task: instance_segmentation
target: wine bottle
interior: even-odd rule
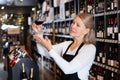
[[[28,80],[25,68],[25,64],[23,62],[22,64],[22,69],[20,77],[20,80]]]
[[[108,20],[107,32],[107,39],[110,39],[110,31],[111,27],[110,29],[111,25],[111,19],[110,18],[106,19]]]
[[[69,2],[68,2],[66,3],[65,4],[65,18],[69,18],[70,16],[70,11]]]
[[[110,66],[114,66],[114,62],[115,58],[114,55],[115,57],[114,47],[111,47],[111,57],[110,62]]]
[[[117,16],[113,16],[115,17],[114,24],[114,28],[115,40],[118,40],[118,29],[119,31],[118,26],[118,20]]]
[[[79,5],[79,13],[84,13],[85,11],[85,1],[84,0],[80,0]]]
[[[105,53],[106,49],[106,46],[103,46],[103,51],[102,62],[104,64],[106,64],[106,51]]]
[[[114,67],[119,68],[119,63],[118,52],[118,48],[116,46],[114,49],[115,53],[114,54],[115,58],[114,63]]]
[[[65,22],[62,22],[62,34],[65,34],[66,33],[65,26]]]
[[[95,3],[95,12],[98,13],[104,12],[105,5],[104,0],[96,0]]]
[[[111,2],[112,1],[108,0],[106,2],[106,10],[109,11],[111,10]]]
[[[55,24],[55,30],[54,31],[56,35],[58,32],[58,26],[56,22]]]
[[[112,49],[110,45],[108,51],[109,55],[108,53],[108,57],[107,62],[108,60],[107,64],[110,65],[111,65],[111,60],[112,54],[111,53]]]
[[[58,34],[61,34],[62,32],[62,25],[60,21],[58,24]]]
[[[69,32],[70,22],[66,22],[66,35],[69,35]]]
[[[76,16],[75,11],[75,9],[74,0],[71,2],[70,3],[70,17],[73,18]]]
[[[94,4],[93,0],[88,0],[87,7],[87,12],[93,14],[94,12],[93,4]]]
[[[114,10],[117,10],[118,6],[118,0],[114,0],[113,3],[114,1]]]
[[[32,68],[30,69],[29,80],[34,80],[33,70],[35,69]]]

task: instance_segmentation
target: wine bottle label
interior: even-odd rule
[[[66,32],[65,28],[62,28],[62,33],[65,34]]]
[[[116,25],[114,28],[114,33],[118,33],[118,27]]]
[[[110,63],[111,63],[111,66],[114,66],[114,61],[112,59]]]
[[[66,27],[66,34],[69,34],[69,27]]]
[[[101,57],[97,56],[97,60],[99,63],[100,59],[100,58]]]
[[[102,63],[105,63],[106,59],[105,57],[102,57]]]
[[[107,36],[110,36],[110,29],[111,28],[107,27]]]
[[[100,52],[99,55],[100,57],[104,56],[102,54],[104,53]]]
[[[108,59],[108,65],[112,64],[111,63],[110,59]]]
[[[115,35],[116,34],[112,33],[112,39],[115,39]]]
[[[66,13],[66,17],[69,17],[70,15],[69,9],[68,11],[64,12]]]
[[[114,8],[114,4],[115,3],[111,2],[111,10],[115,9]]]
[[[87,10],[89,14],[90,12],[91,11],[93,7],[90,5],[87,6],[88,9]]]

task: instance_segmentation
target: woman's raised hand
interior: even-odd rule
[[[42,34],[43,32],[43,30],[42,25],[36,25],[34,22],[32,25],[32,28],[36,35],[37,34]]]
[[[34,23],[33,22],[32,27],[33,31],[36,33],[38,33],[38,26]]]

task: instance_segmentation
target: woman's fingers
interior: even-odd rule
[[[45,39],[47,43],[46,42],[46,47],[49,52],[52,48],[51,40],[46,36]]]
[[[48,42],[49,40],[48,36],[45,36],[45,38]]]
[[[52,45],[50,40],[46,35],[45,39],[42,38],[37,35],[34,36],[34,37],[38,43],[39,43],[45,47],[48,51],[52,49]]]
[[[42,42],[42,38],[40,38],[38,34],[35,34],[34,37],[35,40],[40,43]]]
[[[34,22],[32,25],[32,29],[37,33],[38,31],[38,27]]]

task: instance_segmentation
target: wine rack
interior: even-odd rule
[[[52,43],[55,44],[68,40],[72,40],[72,38],[73,37],[69,36],[69,28],[76,14],[77,15],[79,13],[86,13],[93,14],[94,18],[95,33],[96,39],[96,50],[97,48],[95,60],[92,67],[91,66],[89,78],[91,80],[120,80],[120,41],[120,6],[118,6],[120,3],[120,1],[118,0],[60,0],[60,5],[62,1],[64,3],[64,7],[63,11],[64,15],[62,13],[63,20],[60,16],[62,11],[59,11],[61,5],[53,7],[53,0],[51,0],[51,6],[54,10],[54,17],[53,21],[52,18],[50,21],[46,20],[43,24],[45,30],[44,32],[44,36],[46,36],[46,35],[52,39]],[[53,60],[52,62],[49,60],[45,60],[51,63],[54,68],[54,70],[52,70],[55,74],[59,76],[60,75],[59,70],[59,68],[54,65],[53,64]],[[51,66],[48,67],[51,68]]]
[[[90,75],[90,80],[91,78],[94,80],[120,80],[120,66],[119,68],[120,64],[120,57],[119,52],[120,54],[119,47],[120,47],[119,44],[119,29],[120,31],[119,25],[120,27],[119,23],[120,19],[119,15],[120,16],[118,4],[120,3],[118,0],[96,0],[98,1],[94,1],[95,9],[94,19],[95,25],[96,41],[97,41],[96,46],[97,47],[96,56],[94,64],[91,69],[90,72],[92,76],[92,77]]]

